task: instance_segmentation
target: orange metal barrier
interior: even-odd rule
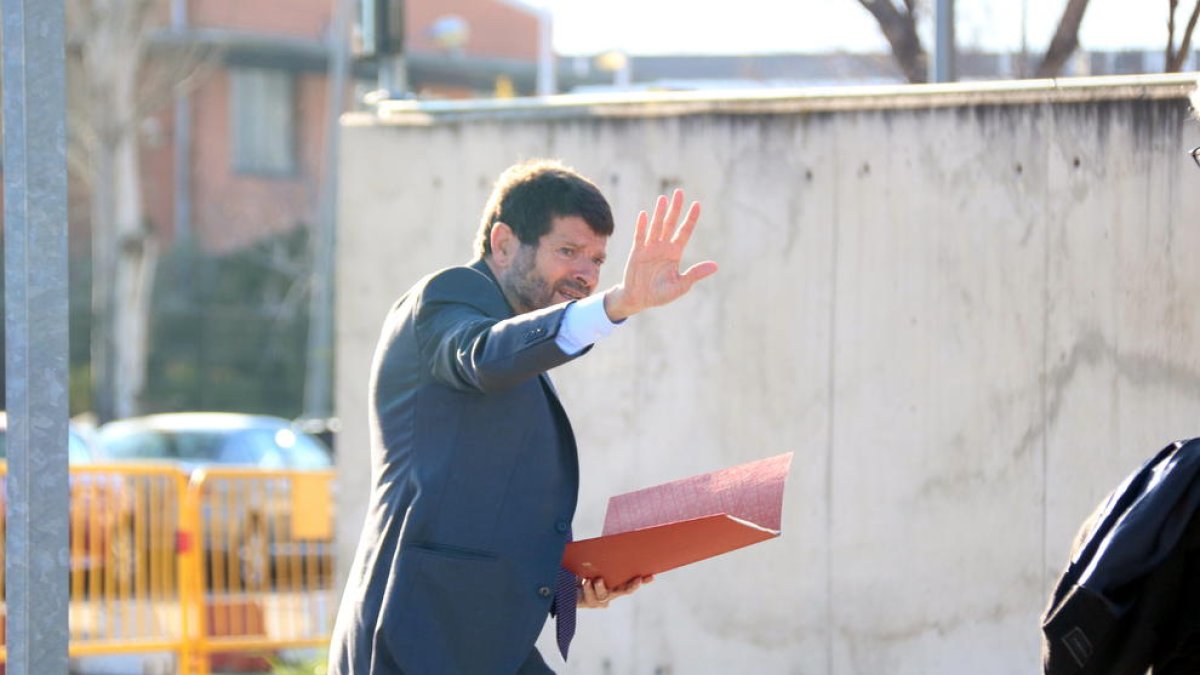
[[[334,568],[332,530],[332,472],[269,472],[256,470],[214,469],[195,472],[188,490],[199,506],[191,511],[193,521],[190,530],[199,534],[192,589],[204,597],[192,599],[190,607],[204,608],[190,653],[197,655],[200,669],[209,661],[203,656],[218,652],[267,652],[285,648],[326,646],[334,612]]]
[[[181,522],[180,504],[187,486],[186,476],[179,471],[164,467],[117,465],[71,466],[69,488],[69,652],[73,656],[132,652],[178,651],[189,631],[181,611],[183,589],[176,552],[177,536]],[[0,516],[0,594],[3,591],[4,518]],[[6,473],[6,467],[0,464],[0,474]]]
[[[115,464],[70,467],[69,651],[72,657],[102,654],[171,652],[177,656],[179,674],[207,674],[211,655],[224,652],[269,653],[286,648],[325,645],[333,624],[332,472],[267,472],[255,470],[206,470],[192,474],[159,465]],[[5,521],[0,511],[0,602],[3,598]],[[0,640],[4,635],[4,615],[0,611]],[[7,655],[0,649],[0,664]]]

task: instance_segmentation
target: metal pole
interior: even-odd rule
[[[340,136],[339,118],[345,107],[344,96],[349,65],[347,33],[352,0],[333,0],[333,12],[329,59],[324,160],[325,171],[320,195],[319,222],[312,238],[313,266],[310,306],[309,339],[307,353],[305,401],[305,417],[325,419],[332,414],[331,382],[333,367],[333,300],[339,140]]]
[[[1020,53],[1020,61],[1018,71],[1018,76],[1022,78],[1028,77],[1030,72],[1029,61],[1028,36],[1028,0],[1022,0],[1021,7],[1021,30]]]
[[[626,58],[622,65],[614,74],[614,86],[621,90],[626,90],[631,87],[632,79],[632,59]]]
[[[174,108],[175,123],[174,144],[174,214],[175,226],[174,231],[177,241],[188,244],[191,237],[191,155],[190,151],[192,123],[191,119],[190,96],[186,91],[181,91],[175,95]],[[182,34],[188,28],[187,9],[187,0],[171,0],[171,23],[172,29]]]
[[[404,53],[399,54],[380,56],[378,67],[378,79],[379,89],[386,94],[387,98],[396,99],[405,97],[408,90],[407,69]]]
[[[555,59],[553,49],[553,18],[550,10],[543,8],[538,13],[539,31],[537,79],[536,91],[538,96],[549,96],[556,93],[556,82]]]
[[[406,98],[409,88],[406,59],[406,9],[404,0],[382,0],[384,9],[382,20],[377,23],[374,30],[384,32],[378,46],[381,48],[378,64],[378,85],[388,99]]]
[[[957,80],[956,69],[956,45],[955,41],[954,0],[937,0],[935,11],[935,50],[933,82],[951,82]]]
[[[6,537],[7,671],[13,675],[60,675],[68,671],[68,477],[67,458],[68,406],[67,182],[66,175],[64,3],[41,0],[3,0],[3,122],[7,410],[7,532]]]

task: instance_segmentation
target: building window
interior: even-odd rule
[[[285,70],[262,68],[239,67],[231,70],[232,94],[231,110],[232,120],[232,154],[235,171],[246,173],[278,175],[292,175],[295,169],[295,121],[296,111],[293,74]]]

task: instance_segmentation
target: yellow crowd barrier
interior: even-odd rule
[[[155,465],[112,464],[70,467],[69,653],[73,656],[174,652],[180,675],[205,675],[215,654],[270,654],[282,649],[325,646],[332,626],[334,566],[332,536],[332,472],[263,471],[248,469],[206,469],[189,475],[175,468]],[[0,600],[3,589],[4,520],[0,516]],[[4,614],[0,612],[0,638],[4,632]]]

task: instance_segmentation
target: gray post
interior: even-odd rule
[[[324,156],[325,169],[320,194],[319,222],[313,233],[310,248],[313,254],[313,269],[310,293],[310,314],[306,372],[305,416],[309,418],[328,418],[332,412],[331,384],[333,365],[333,314],[334,260],[340,127],[339,120],[345,106],[344,95],[349,66],[347,34],[352,0],[333,0],[332,26],[329,47],[328,83]]]
[[[381,56],[378,60],[378,82],[379,90],[386,94],[386,98],[393,99],[404,98],[408,92],[407,69],[406,59],[403,53]]]
[[[57,675],[68,673],[68,549],[67,384],[67,208],[64,33],[64,2],[40,0],[3,0],[3,89],[5,285],[7,346],[6,356],[7,434],[7,524],[6,579],[8,672],[14,675]]]
[[[379,87],[386,97],[393,99],[406,97],[409,90],[409,86],[406,59],[406,6],[404,0],[381,0],[385,8],[382,25],[375,26],[375,30],[382,33],[378,38],[378,81]]]
[[[553,21],[552,12],[547,8],[537,9],[539,30],[538,47],[538,62],[537,69],[536,90],[537,96],[549,96],[556,93],[556,80],[555,57],[553,49]]]
[[[935,55],[932,82],[951,82],[957,80],[955,59],[956,55],[954,8],[954,0],[937,0],[935,11]]]
[[[1017,76],[1020,78],[1027,78],[1031,72],[1029,60],[1028,37],[1028,0],[1022,0],[1021,5],[1021,24],[1020,57],[1019,66],[1017,70]]]
[[[175,94],[174,109],[174,175],[173,179],[174,195],[174,233],[177,241],[189,244],[191,239],[191,133],[192,123],[190,95],[182,90]],[[188,29],[187,0],[171,0],[171,27],[181,35]]]

